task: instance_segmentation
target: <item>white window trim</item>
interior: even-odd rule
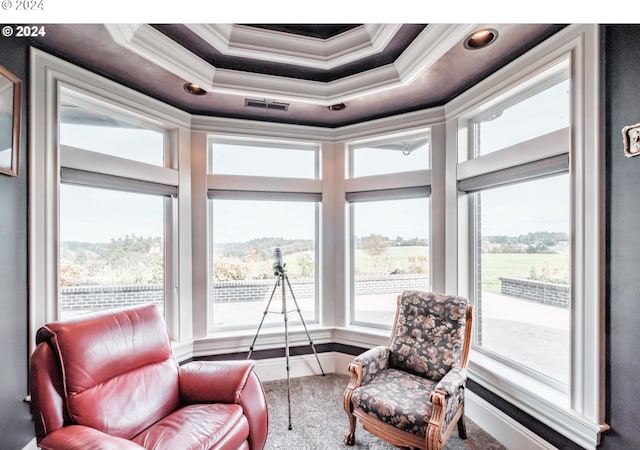
[[[514,405],[585,448],[594,448],[599,444],[601,432],[606,431],[604,400],[604,277],[603,271],[604,253],[603,195],[604,189],[603,161],[600,151],[598,89],[599,75],[598,30],[596,25],[571,25],[447,105],[448,157],[458,159],[460,172],[455,178],[486,170],[480,161],[467,160],[469,152],[468,127],[472,117],[477,117],[479,108],[492,106],[500,102],[512,87],[523,86],[522,79],[532,80],[546,68],[569,55],[572,68],[572,138],[571,161],[573,207],[572,214],[574,250],[572,257],[572,297],[577,300],[572,303],[572,353],[570,390],[567,403],[563,405],[554,400],[559,393],[543,383],[478,351],[472,351],[469,369],[472,379]],[[470,295],[470,270],[471,248],[459,244],[457,249],[458,261],[449,263],[448,269],[457,268],[457,280],[450,279],[448,287],[456,290],[462,295]],[[457,208],[457,231],[463,244],[470,231],[470,220],[466,195],[458,194],[456,199],[448,198],[448,208]],[[519,159],[508,149],[504,152],[510,163]]]
[[[95,167],[100,167],[100,173],[106,174],[155,183],[175,186],[179,186],[179,174],[178,170],[130,160],[114,156],[103,154],[65,145],[60,145],[60,164],[63,167],[85,171],[95,171]]]
[[[177,147],[177,163],[189,167],[189,137],[184,131],[189,125],[189,116],[180,111],[36,49],[31,49],[31,98],[40,99],[30,105],[30,199],[29,203],[30,215],[29,239],[30,243],[29,267],[30,317],[30,349],[34,349],[36,332],[40,326],[57,319],[59,282],[58,268],[59,200],[60,169],[63,164],[80,170],[103,165],[107,174],[134,178],[181,187],[178,194],[179,204],[177,213],[169,208],[168,227],[178,230],[168,242],[167,262],[175,268],[167,283],[168,296],[165,311],[171,339],[182,340],[191,336],[191,306],[185,299],[191,298],[190,266],[190,211],[179,203],[190,204],[182,199],[190,197],[190,189],[182,183],[189,180],[189,169],[181,171],[135,162],[130,167],[120,158],[59,145],[57,127],[59,119],[58,103],[61,89],[66,93],[78,92],[79,98],[95,98],[98,103],[108,105],[107,110],[119,110],[136,121],[159,130],[166,130],[168,139]]]

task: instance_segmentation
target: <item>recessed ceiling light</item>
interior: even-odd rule
[[[332,111],[340,111],[346,108],[346,104],[344,103],[339,103],[332,105],[328,106],[328,109]]]
[[[476,31],[466,38],[464,42],[464,47],[473,50],[483,48],[489,45],[495,41],[498,36],[498,32],[494,29],[483,29]]]
[[[207,91],[198,85],[194,83],[186,83],[183,87],[185,91],[193,95],[202,96],[200,95],[204,95],[208,92]]]

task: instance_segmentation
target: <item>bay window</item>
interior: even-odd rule
[[[567,60],[548,69],[533,86],[471,120],[472,140],[472,157],[469,164],[483,164],[483,173],[461,180],[458,187],[471,195],[471,296],[476,306],[475,346],[478,350],[530,374],[555,383],[565,394],[568,390],[570,359],[571,262],[572,248],[569,164],[570,87]],[[518,155],[518,165],[497,168],[493,165],[508,159],[509,155]],[[539,121],[535,117],[547,118]]]
[[[172,318],[179,317],[180,286],[179,254],[189,246],[180,246],[179,223],[180,176],[178,170],[179,148],[185,144],[182,137],[180,113],[152,101],[146,97],[36,51],[32,87],[38,100],[33,107],[30,190],[32,215],[30,232],[31,248],[30,256],[32,308],[31,333],[44,323],[93,311],[144,303],[156,303],[167,320],[169,333],[174,339],[181,335]],[[184,266],[181,273],[187,273],[188,267]]]
[[[604,372],[601,362],[603,350],[601,262],[601,163],[597,145],[597,60],[584,44],[595,45],[595,32],[576,29],[567,30],[566,45],[541,47],[463,95],[449,106],[448,128],[456,140],[448,145],[458,155],[454,174],[458,193],[448,204],[457,206],[457,285],[459,293],[468,297],[475,305],[473,347],[469,365],[470,379],[586,448],[597,446],[601,432],[606,429],[602,399]]]
[[[349,316],[351,324],[390,329],[395,315],[397,295],[405,289],[429,290],[431,285],[430,276],[431,257],[430,246],[430,151],[429,130],[400,137],[392,137],[350,146],[348,152],[348,177],[346,181],[346,198],[348,210],[348,236],[350,236],[348,297],[350,301]]]
[[[319,224],[321,208],[321,187],[319,177],[319,149],[315,146],[297,144],[236,141],[212,137],[209,142],[208,162],[209,232],[209,271],[208,280],[209,314],[208,327],[210,331],[256,328],[264,316],[264,327],[283,326],[281,291],[273,288],[277,278],[272,267],[274,248],[280,248],[286,265],[286,273],[292,290],[286,289],[287,311],[295,311],[296,301],[306,323],[319,323]],[[300,324],[299,314],[290,314],[290,324]]]
[[[58,300],[58,317],[63,318],[92,311],[145,303],[155,303],[164,312],[167,295],[166,272],[171,266],[166,264],[168,260],[173,206],[177,191],[175,186],[145,180],[141,175],[148,171],[162,172],[165,163],[173,160],[167,131],[147,121],[122,112],[107,103],[65,87],[61,92],[59,105],[60,179],[59,210],[59,250],[58,275],[60,286]],[[142,170],[133,176],[130,170]]]

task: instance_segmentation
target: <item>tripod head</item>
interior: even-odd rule
[[[273,254],[274,260],[272,267],[275,275],[281,277],[279,276],[284,276],[286,271],[285,266],[287,265],[283,261],[282,253],[280,248],[276,247]]]

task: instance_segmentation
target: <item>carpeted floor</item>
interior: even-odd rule
[[[269,412],[269,433],[265,450],[279,450],[283,449],[300,450],[346,450],[350,448],[356,450],[366,449],[375,450],[398,450],[363,430],[359,423],[356,433],[356,444],[352,447],[348,447],[343,444],[343,439],[348,427],[347,417],[342,405],[343,394],[349,380],[347,375],[329,374],[325,376],[314,376],[298,378],[292,378],[290,382],[292,429],[288,430],[287,384],[285,380],[264,382]],[[465,422],[467,427],[468,439],[460,440],[455,429],[444,448],[448,450],[504,450],[503,446],[467,418]]]

